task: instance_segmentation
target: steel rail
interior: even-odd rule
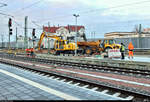
[[[94,87],[98,87],[101,91],[101,89],[106,90],[108,90],[112,93],[110,94],[115,93],[121,93],[120,97],[124,97],[122,98],[129,96],[134,96],[134,99],[131,101],[136,102],[138,101],[139,102],[147,101],[146,102],[150,101],[150,94],[146,93],[141,93],[128,88],[126,88],[110,85],[111,84],[101,82],[88,79],[86,79],[79,77],[71,75],[59,73],[60,72],[49,71],[42,69],[38,69],[34,66],[30,65],[26,65],[26,66],[22,64],[19,63],[19,64],[12,62],[7,62],[1,59],[0,58],[0,62],[6,64],[14,66],[18,68],[22,68],[26,70],[32,71],[37,73],[41,73],[42,74],[51,76],[60,77],[61,79],[65,79],[70,81],[71,80],[77,83],[81,83],[85,85],[88,85]]]
[[[54,64],[68,68],[70,67],[72,68],[76,68],[84,70],[96,71],[96,72],[100,71],[98,72],[109,72],[117,74],[121,74],[129,76],[133,76],[137,77],[150,78],[150,70],[138,69],[124,68],[116,67],[102,66],[93,64],[81,63],[71,62],[71,61],[69,62],[68,60],[68,62],[60,60],[60,61],[52,59],[35,58],[27,57],[23,57],[11,55],[2,55],[0,54],[1,57],[6,57],[11,58],[17,60],[21,60],[30,61],[42,63],[49,64]]]

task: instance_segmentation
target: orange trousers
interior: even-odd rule
[[[132,56],[133,58],[133,51],[129,51],[129,57]]]

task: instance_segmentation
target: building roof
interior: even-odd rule
[[[67,25],[69,26],[64,26],[54,27],[56,26],[50,27],[43,27],[43,30],[47,32],[54,33],[56,33],[57,29],[61,28],[62,27],[63,27],[70,31],[70,32],[74,32],[76,30],[76,26],[72,25]],[[77,26],[77,30],[78,32],[81,28],[85,29],[85,27],[83,26]]]
[[[142,31],[146,32],[150,32],[150,28],[146,28]]]
[[[105,33],[105,35],[114,34],[118,34],[116,35],[120,34],[124,34],[122,35],[129,34],[136,34],[136,32],[108,32],[110,33]],[[141,32],[141,34],[150,34],[149,32]]]
[[[110,33],[106,33],[106,35],[113,34],[134,34],[136,32],[108,32]]]
[[[70,32],[75,31],[76,31],[76,26],[72,25],[69,25],[64,27],[70,31]],[[77,30],[78,32],[81,28],[85,29],[84,26],[77,26]]]
[[[43,27],[43,30],[47,32],[56,33],[56,30],[60,28],[58,27]]]

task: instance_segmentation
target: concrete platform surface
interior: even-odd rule
[[[77,86],[66,83],[61,81],[55,80],[49,77],[40,75],[36,73],[20,69],[16,68],[15,67],[3,64],[0,64],[0,100],[73,100],[97,100],[121,100],[121,98],[117,97],[115,97],[95,91],[87,89]]]
[[[149,57],[143,56],[134,56],[132,60],[132,58],[129,59],[127,55],[124,60],[125,61],[131,61],[144,62],[150,62],[150,57],[148,56]],[[112,59],[115,60],[123,60],[121,59]]]

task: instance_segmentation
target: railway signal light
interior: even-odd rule
[[[35,29],[33,29],[32,34],[33,38],[35,35]]]
[[[10,28],[9,31],[9,35],[12,35],[12,28]]]
[[[8,23],[9,31],[9,35],[12,35],[12,27],[11,29],[12,25],[12,19],[10,17]]]
[[[10,28],[12,25],[12,20],[13,19],[9,18],[8,25]]]

